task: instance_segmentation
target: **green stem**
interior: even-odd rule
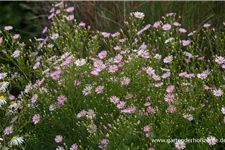
[[[14,64],[20,71],[29,83],[29,81],[30,81],[28,77],[26,75],[18,64],[7,54],[6,55]]]

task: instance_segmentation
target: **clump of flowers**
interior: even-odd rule
[[[222,139],[221,131],[225,131],[224,122],[225,107],[224,102],[225,78],[224,74],[225,62],[225,44],[224,31],[212,30],[213,24],[205,24],[201,30],[189,31],[183,27],[175,13],[169,13],[162,19],[152,24],[144,24],[145,13],[139,12],[132,12],[129,19],[119,31],[112,33],[93,30],[87,23],[77,21],[74,16],[75,8],[66,6],[61,2],[55,4],[51,10],[48,18],[52,26],[43,28],[42,38],[37,38],[33,44],[34,50],[27,49],[24,43],[20,43],[18,34],[9,34],[13,27],[7,26],[3,29],[4,34],[0,33],[0,46],[3,58],[10,62],[10,66],[0,65],[0,106],[3,125],[0,131],[0,147],[6,149],[13,149],[22,148],[33,149],[39,146],[60,150],[67,149],[73,150],[82,149],[163,149],[167,148],[186,149],[190,148],[199,149],[209,147],[222,148],[217,139]],[[190,145],[182,140],[178,140],[173,144],[165,142],[159,143],[150,140],[163,138],[184,139],[188,137],[199,138],[208,137],[204,143]],[[21,90],[15,94],[12,89],[16,86]],[[212,135],[217,135],[217,137],[208,136],[208,129]],[[13,42],[10,48],[7,42]]]

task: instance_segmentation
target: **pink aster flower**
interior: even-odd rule
[[[216,63],[221,64],[225,63],[225,58],[221,56],[217,56],[215,60]]]
[[[157,109],[157,107],[155,107],[155,108],[150,106],[150,107],[147,108],[147,112],[151,114],[156,113]]]
[[[19,34],[15,34],[13,37],[14,40],[15,38],[15,40],[19,38],[21,36]]]
[[[74,20],[74,15],[70,15],[65,18],[70,21],[73,20]]]
[[[74,11],[74,7],[69,7],[65,10],[68,12],[70,12]]]
[[[132,106],[123,110],[120,111],[123,113],[125,113],[132,114],[136,112],[136,107],[134,106]]]
[[[222,113],[225,114],[225,107],[222,107],[221,110]]]
[[[172,113],[176,112],[176,107],[172,105],[170,105],[166,110],[167,113]]]
[[[35,114],[32,119],[34,124],[37,124],[40,120],[40,115],[39,114]]]
[[[98,71],[99,72],[105,69],[106,68],[105,64],[103,64],[99,66],[95,69]]]
[[[123,56],[119,54],[116,56],[115,55],[114,61],[115,63],[119,63],[123,58]]]
[[[62,7],[63,6],[63,2],[58,2],[60,3],[55,4],[55,7]]]
[[[36,94],[31,98],[31,102],[34,103],[35,103],[38,98],[38,95]]]
[[[211,26],[211,24],[207,24],[209,23],[205,24],[204,23],[203,27],[207,28]]]
[[[126,103],[127,102],[121,101],[117,104],[117,108],[120,109],[124,108],[124,107]]]
[[[167,56],[169,57],[165,57],[163,61],[165,62],[163,63],[169,63],[173,60],[173,56]]]
[[[175,146],[178,150],[183,149],[187,148],[186,147],[186,144],[183,142],[185,141],[179,140],[177,142],[176,140]]]
[[[100,33],[105,37],[105,38],[110,36],[112,34],[105,32]]]
[[[104,86],[98,86],[95,91],[98,95],[99,94],[103,92],[104,88]]]
[[[152,78],[156,81],[157,81],[161,80],[160,76],[159,76],[155,74],[151,76],[153,77]]]
[[[187,46],[192,42],[189,40],[183,40],[181,41],[183,46]]]
[[[224,65],[223,63],[222,68],[225,69],[225,64]]]
[[[33,67],[34,71],[35,70],[40,66],[40,62],[36,62],[34,66]]]
[[[97,76],[99,75],[99,73],[96,68],[93,68],[91,72],[92,75]]]
[[[116,65],[111,65],[109,68],[109,72],[112,72],[113,73],[117,71],[118,70],[118,66]]]
[[[4,135],[7,135],[12,134],[13,130],[13,127],[11,126],[7,126],[9,127],[6,127],[4,131]]]
[[[143,105],[146,106],[150,106],[152,104],[149,102],[147,102]],[[149,95],[147,98],[146,96],[146,100],[150,100],[150,99]]]
[[[182,25],[178,22],[174,22],[173,25],[176,26],[180,26]]]
[[[115,104],[119,103],[119,99],[120,100],[117,96],[111,96],[110,98],[110,102],[114,103]]]
[[[144,28],[137,32],[137,35],[139,35],[145,31],[149,28],[150,28],[151,25],[149,24],[144,27]]]
[[[181,72],[183,73],[179,73],[180,78],[181,77],[187,75],[187,72]]]
[[[116,50],[120,50],[122,49],[118,46],[116,46],[115,45],[114,50],[118,51]]]
[[[62,146],[58,146],[60,147],[56,148],[56,150],[65,150]]]
[[[52,14],[48,16],[48,18],[49,20],[53,18],[55,14],[53,12]]]
[[[172,86],[168,86],[166,90],[168,93],[172,93],[174,89],[174,85],[170,85]]]
[[[56,14],[58,14],[62,11],[58,10],[57,9]]]
[[[78,145],[77,144],[73,144],[70,148],[69,150],[78,150]]]
[[[117,32],[111,35],[112,37],[116,37],[120,35],[120,34],[121,33]]]
[[[206,142],[210,145],[215,145],[217,142],[218,141],[215,137],[211,136],[209,137],[207,137]]]
[[[10,95],[9,98],[10,100],[14,100],[15,98],[15,96],[14,95]]]
[[[161,22],[159,21],[156,22],[152,25],[156,28],[158,28],[160,26]]]
[[[184,33],[188,32],[187,31],[186,29],[182,28],[181,29],[180,27],[179,32]]]
[[[54,7],[52,8],[51,9],[49,12],[52,13],[56,10],[55,9]]]
[[[64,138],[60,135],[57,135],[55,138],[55,142],[58,143],[60,143],[63,139]]]
[[[187,74],[183,76],[187,77],[185,78],[191,78],[196,76],[193,74]]]
[[[146,126],[145,126],[143,131],[146,132],[150,132],[151,131],[151,127],[148,125]]]
[[[163,25],[162,29],[163,27],[163,31],[164,29],[166,31],[171,29],[171,25],[170,24],[167,24]]]
[[[107,55],[107,51],[101,51],[98,55],[98,56],[100,59],[104,59]]]
[[[43,34],[46,33],[46,32],[48,29],[49,28],[45,27],[42,32]]]
[[[109,141],[110,140],[104,139],[103,138],[99,144],[98,148],[103,149],[101,150],[105,150],[107,148]]]
[[[215,96],[222,96],[223,95],[223,91],[220,89],[217,89],[213,90],[214,97]]]
[[[169,103],[172,102],[173,102],[174,98],[174,95],[172,94],[167,94],[165,98],[164,99],[165,101]]]
[[[5,25],[4,30],[8,31],[13,29],[13,27],[11,26],[6,26]]]
[[[123,43],[124,41],[125,43],[126,39],[120,39],[119,42]]]
[[[187,114],[183,115],[184,118],[190,121],[194,120],[193,119],[193,116],[190,114]]]
[[[60,96],[59,95],[57,99],[59,104],[61,105],[65,104],[64,103],[67,99],[65,96],[61,95]]]
[[[163,79],[167,79],[166,78],[170,77],[171,73],[169,72],[167,72],[163,74],[162,77]]]
[[[84,22],[80,22],[79,25],[81,27],[85,27],[86,24]]]
[[[101,60],[94,60],[94,65],[95,67],[99,67],[99,66],[103,65],[103,61]]]
[[[154,75],[155,74],[155,70],[151,67],[147,67],[145,71],[146,71],[146,73],[150,75]]]
[[[161,82],[154,85],[156,87],[161,87],[163,84],[163,82]]]

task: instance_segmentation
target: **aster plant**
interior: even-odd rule
[[[110,150],[119,149],[146,149],[150,150],[159,149],[220,149],[225,147],[224,143],[219,140],[223,138],[223,132],[225,128],[225,115],[224,96],[225,78],[224,74],[225,64],[225,35],[224,30],[218,31],[209,24],[204,25],[194,31],[187,31],[179,22],[179,17],[174,13],[170,13],[163,17],[161,21],[146,25],[143,19],[146,15],[140,12],[132,12],[128,21],[124,21],[124,27],[117,32],[113,33],[92,30],[90,26],[76,20],[73,15],[74,8],[66,6],[61,2],[53,6],[48,17],[52,23],[51,27],[44,28],[42,33],[44,38],[36,38],[33,42],[33,48],[28,48],[19,42],[18,36],[9,34],[13,28],[5,27],[4,31],[0,38],[0,46],[4,57],[11,65],[1,65],[0,79],[8,82],[1,82],[0,115],[5,118],[0,129],[0,140],[2,148],[23,149],[55,149],[59,150],[96,149]],[[13,83],[24,89],[17,95],[13,95],[7,90]],[[204,142],[192,143],[181,140],[186,139],[204,139]],[[154,139],[165,139],[167,142],[155,142]],[[169,143],[168,139],[180,139]]]

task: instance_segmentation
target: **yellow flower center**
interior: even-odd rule
[[[5,97],[2,95],[0,96],[0,100],[4,100]]]
[[[16,140],[17,138],[17,136],[13,136],[13,140]]]

